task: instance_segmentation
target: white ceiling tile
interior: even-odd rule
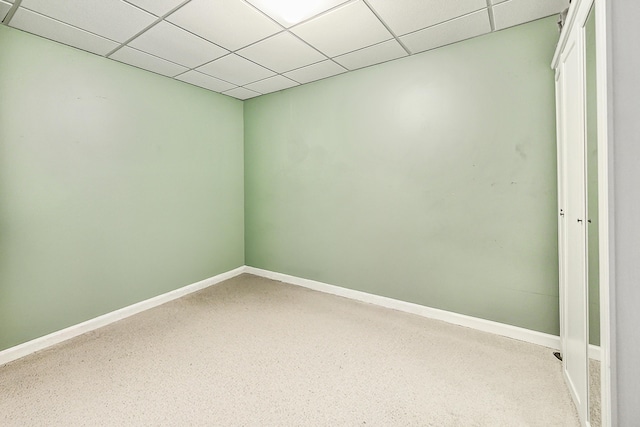
[[[227,91],[236,87],[235,85],[193,70],[187,72],[176,77],[176,79],[190,83],[194,85],[208,89],[217,92],[222,92]]]
[[[141,8],[158,16],[161,16],[167,13],[185,1],[183,0],[125,0]]]
[[[336,75],[347,71],[343,67],[330,60],[326,60],[321,62],[297,69],[284,74],[286,76],[300,83],[306,83]]]
[[[130,46],[185,66],[189,68],[193,68],[224,55],[229,52],[224,49],[167,22],[162,21],[129,43]]]
[[[490,0],[491,4],[494,5],[501,3],[505,1],[508,1],[506,0]]]
[[[204,73],[232,83],[241,86],[269,77],[275,74],[275,73],[265,68],[235,54],[231,54],[198,68],[198,70]]]
[[[567,0],[508,0],[493,7],[495,29],[499,30],[531,21],[558,13],[567,8],[569,4]]]
[[[107,38],[120,42],[124,42],[155,21],[156,17],[132,5],[119,0],[23,0],[21,6],[44,15]]]
[[[480,35],[491,32],[490,22],[487,9],[485,9],[441,24],[400,37],[400,39],[412,53],[416,53],[446,45]]]
[[[359,1],[342,6],[327,13],[297,26],[292,29],[294,33],[330,57],[339,55],[390,39],[392,36],[379,20],[363,2]]]
[[[4,19],[12,6],[11,4],[4,1],[0,1],[0,22]]]
[[[105,55],[117,47],[118,43],[112,41],[49,18],[23,8],[19,8],[10,23],[10,26],[25,31],[71,46],[101,55]]]
[[[165,60],[138,50],[125,46],[109,56],[109,58],[144,69],[168,76],[172,77],[188,70],[188,68]]]
[[[255,97],[260,95],[262,94],[240,87],[224,92],[225,95],[228,95],[233,97],[239,99],[243,100]]]
[[[339,5],[344,3],[349,0],[300,0],[296,1],[288,0],[246,0],[255,6],[285,27],[289,27],[319,14]]]
[[[264,94],[273,92],[285,89],[299,85],[300,84],[281,75],[277,75],[251,84],[245,86],[245,88]]]
[[[352,70],[364,67],[399,58],[408,55],[402,46],[395,40],[390,40],[385,42],[334,58],[336,62],[337,62],[346,68]]]
[[[281,27],[243,1],[237,0],[193,0],[169,16],[167,20],[176,24],[219,45],[233,51],[281,31]]]
[[[297,68],[326,59],[326,57],[291,34],[286,32],[283,32],[236,52],[242,56],[260,64],[270,69],[280,73]]]
[[[381,18],[397,36],[402,35],[434,25],[487,7],[486,0],[395,0],[391,1],[387,0],[368,0],[371,5]]]

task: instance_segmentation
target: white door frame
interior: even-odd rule
[[[611,305],[612,284],[610,266],[613,261],[612,239],[613,222],[609,214],[610,210],[610,195],[614,195],[612,186],[613,182],[609,182],[609,107],[610,103],[609,90],[609,59],[610,43],[609,36],[610,0],[595,0],[596,28],[597,116],[598,157],[599,231],[599,277],[601,361],[601,403],[602,423],[603,427],[608,427],[616,424],[613,415],[613,394],[611,364]]]
[[[594,6],[596,23],[596,60],[598,163],[598,183],[599,243],[600,335],[601,359],[601,405],[602,427],[610,427],[616,424],[613,414],[614,400],[611,366],[612,355],[611,340],[611,313],[610,309],[612,301],[612,281],[610,266],[613,261],[614,255],[612,251],[613,223],[610,214],[610,197],[613,193],[613,183],[609,179],[609,171],[610,133],[608,124],[610,107],[609,64],[610,38],[609,34],[610,18],[610,0],[573,0],[552,63],[552,68],[557,69],[561,53],[567,41],[570,30],[577,26],[583,29],[590,10]]]

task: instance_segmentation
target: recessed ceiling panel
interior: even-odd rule
[[[169,23],[162,21],[129,43],[130,46],[190,68],[194,68],[207,62],[220,57],[227,53],[226,50]]]
[[[508,0],[493,7],[494,17],[495,29],[499,30],[559,13],[568,7],[568,0]]]
[[[428,27],[487,7],[486,0],[377,0],[369,0],[369,3],[396,35],[401,35]]]
[[[227,91],[236,87],[236,86],[232,84],[199,72],[194,70],[192,70],[187,72],[176,77],[176,79],[201,87],[217,92],[222,92]]]
[[[349,0],[246,0],[250,3],[254,5],[275,20],[285,27],[289,27],[319,14],[348,1]]]
[[[228,95],[238,99],[243,100],[255,97],[260,95],[261,94],[256,92],[240,87],[224,92],[225,95]]]
[[[12,5],[11,4],[4,1],[0,1],[0,22],[5,18],[10,9]]]
[[[22,8],[19,8],[11,20],[10,26],[25,31],[71,46],[100,55],[105,55],[117,47],[118,43],[90,33]]]
[[[336,75],[347,71],[346,69],[331,60],[326,60],[321,62],[297,69],[284,74],[286,76],[302,84],[321,79]]]
[[[274,75],[275,73],[265,68],[235,54],[231,54],[198,68],[199,71],[217,78],[230,82],[239,86],[242,86]]]
[[[109,56],[109,58],[160,74],[172,77],[188,70],[188,68],[135,49],[125,46]]]
[[[343,55],[335,58],[335,61],[350,70],[361,68],[399,58],[408,55],[402,46],[395,40],[390,40],[385,42]]]
[[[96,34],[120,42],[125,42],[133,36],[155,21],[156,17],[132,5],[119,0],[23,0],[21,6],[36,12]]]
[[[186,0],[127,0],[128,2],[133,4],[141,8],[158,16],[161,16],[167,13],[185,1]]]
[[[242,56],[280,73],[284,72],[326,59],[326,57],[288,32],[283,32],[236,52]]]
[[[330,57],[336,56],[381,42],[393,37],[379,20],[363,2],[359,1],[342,6],[316,18],[292,28],[292,32]]]
[[[491,32],[491,29],[488,12],[486,9],[465,16],[400,37],[400,39],[412,53],[416,53],[432,49],[459,41]]]
[[[221,46],[233,51],[265,38],[283,29],[247,3],[240,0],[193,0],[169,16],[167,20],[176,24]]]
[[[264,94],[269,93],[299,85],[300,84],[281,75],[277,75],[251,84],[245,86],[245,88]]]

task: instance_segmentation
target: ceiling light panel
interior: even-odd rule
[[[284,74],[285,76],[303,84],[336,75],[348,71],[344,68],[331,60],[326,60],[321,62],[297,69]]]
[[[288,32],[284,32],[252,45],[237,52],[240,55],[253,61],[263,65],[268,68],[280,73],[324,60],[326,57]]]
[[[112,59],[160,74],[172,77],[188,70],[188,68],[129,47],[125,46],[108,57]]]
[[[169,23],[162,21],[129,43],[130,46],[149,53],[190,68],[194,68],[207,62],[225,55],[228,51]]]
[[[348,0],[246,0],[255,6],[285,27],[289,27],[319,14],[346,2]]]
[[[378,14],[396,35],[401,35],[428,27],[487,7],[487,0],[395,0],[391,1],[387,0],[369,0],[370,4]]]
[[[392,36],[380,21],[362,1],[347,4],[318,17],[292,28],[292,32],[330,57],[339,55],[375,44],[392,38]]]
[[[499,30],[531,21],[559,13],[570,5],[568,0],[547,0],[543,1],[537,0],[508,0],[493,7],[494,17],[495,29]]]
[[[133,36],[155,21],[156,17],[132,5],[119,0],[23,0],[21,6],[52,18],[118,42],[125,42]]]
[[[227,49],[233,51],[272,35],[283,29],[267,17],[246,3],[240,0],[193,0],[172,14],[166,19]]]
[[[240,87],[224,92],[225,95],[228,95],[233,97],[239,99],[243,100],[255,97],[260,95],[261,94],[256,92]]]
[[[384,62],[406,56],[407,54],[403,47],[395,40],[390,40],[385,42],[356,51],[337,57],[334,60],[347,69],[352,70]]]
[[[232,83],[241,86],[269,77],[273,76],[275,73],[265,68],[235,54],[231,54],[198,68],[199,71],[209,75]]]
[[[127,0],[128,2],[133,4],[145,10],[158,16],[162,16],[178,6],[186,0]]]
[[[244,86],[248,89],[264,94],[273,92],[289,88],[300,84],[281,75],[277,75],[251,84]]]
[[[222,92],[227,91],[236,87],[236,86],[232,84],[199,72],[194,70],[192,70],[187,72],[176,77],[176,79],[201,87],[217,92]]]
[[[432,49],[477,36],[491,32],[491,27],[488,12],[486,9],[456,19],[409,34],[399,38],[412,53],[416,53]]]
[[[11,20],[10,26],[25,31],[68,45],[100,55],[105,55],[120,45],[115,42],[66,24],[22,8],[19,8]]]

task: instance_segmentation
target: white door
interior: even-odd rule
[[[558,66],[555,77],[556,99],[557,144],[557,170],[558,180],[557,184],[558,198],[558,241],[559,263],[559,277],[560,303],[559,309],[560,331],[560,353],[565,354],[564,344],[565,340],[564,335],[565,330],[564,303],[566,297],[563,293],[566,289],[566,207],[567,203],[566,198],[566,172],[567,168],[566,161],[567,157],[565,152],[566,148],[564,133],[563,115],[564,105],[562,98],[563,93],[562,88],[562,66]]]
[[[579,413],[583,425],[589,424],[588,374],[588,305],[586,223],[586,179],[585,156],[586,142],[585,119],[585,69],[584,32],[577,30],[570,36],[561,59],[561,100],[563,120],[562,133],[563,158],[565,178],[564,199],[565,203],[563,231],[564,235],[561,259],[564,264],[561,282],[564,288],[561,293],[563,325],[563,369],[565,378]]]

